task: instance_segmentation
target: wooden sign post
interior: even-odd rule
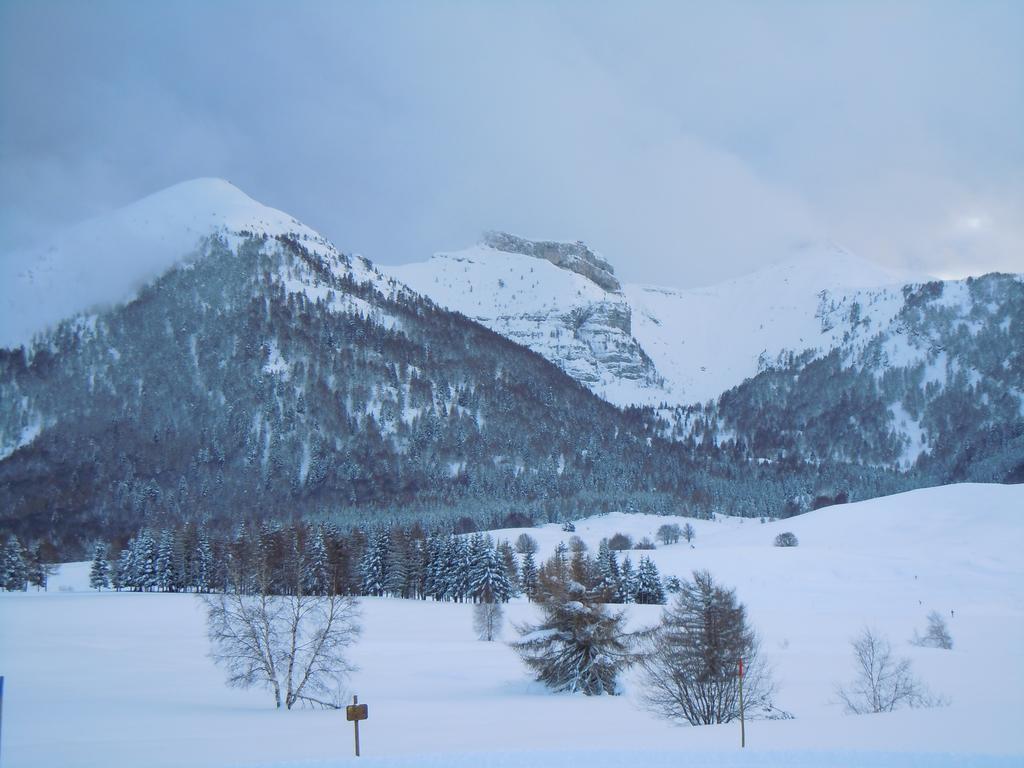
[[[352,704],[346,707],[346,719],[354,723],[354,732],[355,756],[360,756],[359,732],[359,721],[368,719],[368,708],[366,704],[358,705],[358,695],[354,695]]]
[[[744,713],[743,690],[743,678],[744,674],[743,665],[743,660],[741,657],[739,660],[738,672],[739,684],[739,703],[741,734],[741,748],[745,748],[745,728]]]

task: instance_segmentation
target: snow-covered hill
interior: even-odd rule
[[[684,542],[647,551],[665,577],[707,568],[745,603],[778,683],[776,705],[795,719],[747,722],[747,751],[738,751],[738,725],[677,727],[642,708],[639,676],[627,673],[622,697],[553,695],[534,681],[508,646],[474,639],[470,605],[377,598],[362,599],[364,634],[351,654],[358,667],[349,689],[369,705],[370,719],[360,728],[364,762],[382,765],[600,766],[693,764],[756,768],[1014,766],[1024,761],[1024,706],[1018,693],[1024,685],[1024,521],[1024,486],[957,485],[826,508],[777,523],[721,517],[709,520],[615,514],[576,521],[576,532],[594,553],[600,539],[619,531],[639,539],[666,522],[691,523],[697,531],[692,548]],[[5,673],[4,766],[19,768],[257,765],[350,764],[351,728],[340,713],[308,710],[276,712],[267,692],[230,690],[209,659],[201,606],[193,595],[90,592],[84,565],[70,567],[49,593],[0,594],[0,653]],[[867,624],[889,640],[897,656],[911,658],[914,673],[949,706],[862,716],[843,715],[833,689],[853,677],[850,641]],[[915,647],[909,641],[933,609],[946,616],[954,644],[952,651]],[[553,526],[492,531],[499,540],[526,532],[538,539],[542,558],[570,535]],[[514,638],[513,622],[535,621],[536,607],[519,598],[508,605],[503,640]],[[625,606],[634,628],[657,622],[659,606]],[[794,549],[771,546],[779,531],[793,531],[801,542]]]

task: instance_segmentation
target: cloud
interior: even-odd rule
[[[830,238],[882,263],[934,272],[1024,268],[1020,179],[1024,174],[1024,148],[1017,127],[1024,122],[1024,53],[1014,33],[1024,19],[1020,4],[691,5],[395,3],[50,3],[0,4],[0,93],[7,108],[0,113],[0,254],[73,221],[125,203],[186,178],[220,175],[266,204],[288,211],[347,248],[389,264],[424,259],[433,251],[467,246],[485,228],[504,228],[531,236],[586,240],[611,260],[626,280],[691,285],[713,282],[784,257],[802,240]],[[987,217],[987,227],[965,234],[950,223],[969,215]]]

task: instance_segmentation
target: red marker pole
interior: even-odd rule
[[[743,659],[740,657],[738,667],[739,689],[739,706],[740,714],[741,736],[741,748],[745,748],[745,725],[744,714],[743,691],[743,678],[744,674],[743,665]]]

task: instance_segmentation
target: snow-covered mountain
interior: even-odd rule
[[[620,406],[694,403],[709,400],[757,373],[759,365],[785,351],[815,348],[825,353],[841,341],[842,328],[822,331],[821,307],[840,308],[852,290],[910,283],[910,276],[880,267],[834,247],[807,248],[782,262],[719,285],[689,289],[618,283],[611,266],[582,244],[535,242],[505,234],[487,233],[479,244],[463,251],[438,254],[428,261],[383,269],[439,304],[460,312],[546,357],[599,395]],[[586,272],[543,255],[557,249],[574,250],[601,261],[600,272]],[[871,303],[872,312],[895,312],[895,305]]]
[[[1024,275],[1003,275],[944,282],[881,267],[834,246],[808,246],[756,272],[714,286],[686,289],[617,283],[611,265],[600,259],[601,281],[547,255],[560,249],[592,254],[583,244],[536,243],[507,235],[488,235],[475,248],[388,270],[419,291],[543,355],[600,396],[619,406],[655,406],[662,434],[694,446],[711,443],[753,461],[798,456],[805,460],[840,460],[906,470],[922,458],[936,460],[933,481],[1017,477],[1015,457],[1024,454]]]
[[[437,255],[427,262],[382,269],[439,304],[459,312],[510,339],[537,352],[603,398],[618,405],[676,402],[670,387],[662,378],[633,333],[633,310],[611,266],[583,244],[531,241],[503,233],[487,233],[478,245],[462,251]]]
[[[4,306],[9,318],[37,300],[43,309],[12,329],[7,348],[0,347],[0,531],[17,530],[31,539],[50,535],[73,549],[98,533],[134,528],[150,517],[184,518],[209,514],[221,520],[330,512],[337,517],[373,514],[468,514],[483,522],[517,513],[542,515],[541,506],[558,498],[560,513],[638,494],[637,506],[666,508],[686,477],[683,453],[590,392],[543,358],[463,317],[444,310],[282,213],[261,206],[224,181],[201,180],[182,184],[60,236],[42,252],[46,259],[15,271],[16,285],[4,285]]]

